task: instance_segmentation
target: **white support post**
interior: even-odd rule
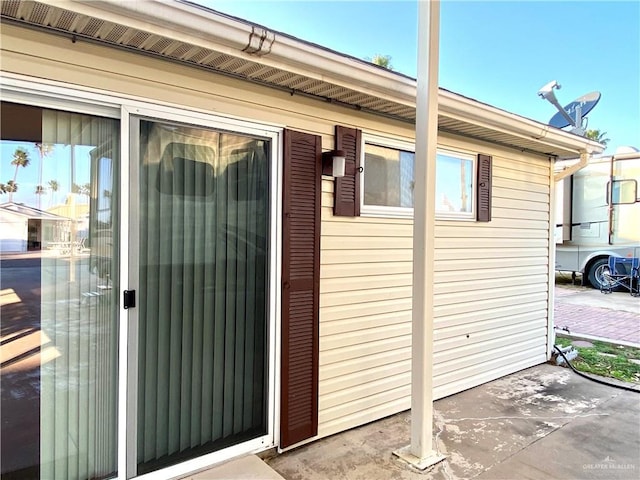
[[[439,19],[440,11],[440,0],[418,0],[418,38],[415,167],[413,249],[412,370],[411,417],[411,444],[394,454],[420,469],[425,469],[445,459],[433,447],[433,316],[433,292],[435,245],[435,186],[438,110]]]

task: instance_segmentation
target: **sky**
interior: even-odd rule
[[[610,139],[606,154],[614,153],[617,147],[628,145],[640,148],[640,2],[586,1],[549,2],[535,1],[465,1],[443,0],[441,4],[439,85],[449,90],[508,111],[545,123],[557,112],[554,106],[537,96],[538,89],[553,79],[563,85],[556,95],[562,106],[591,91],[601,91],[601,100],[588,117],[588,127],[607,132],[606,137]],[[358,0],[344,1],[260,0],[192,0],[216,10],[230,14],[358,58],[372,58],[375,54],[389,55],[394,70],[412,77],[416,75],[417,2],[408,0],[386,1]],[[22,146],[30,150],[33,167],[18,173],[19,192],[13,197],[15,201],[37,201],[33,193],[38,182],[39,160],[33,144]],[[47,191],[39,200],[43,207],[63,200],[71,187],[68,172],[69,161],[65,156],[64,171],[48,171],[52,162],[45,162],[42,175],[45,188],[49,178],[57,178],[61,183],[58,194]],[[16,168],[10,165],[15,145],[3,145],[0,181],[5,182],[13,178]],[[77,167],[76,184],[88,182],[89,172]],[[56,148],[56,155],[66,155],[61,148]]]
[[[74,146],[74,180],[71,179],[71,146],[63,144],[52,144],[52,151],[41,162],[37,148],[33,142],[10,141],[1,141],[0,146],[0,182],[5,183],[15,177],[19,189],[11,196],[7,194],[0,196],[0,203],[8,202],[10,197],[14,203],[24,203],[30,206],[44,210],[65,202],[68,193],[72,192],[72,182],[84,187],[91,182],[91,159],[90,152],[96,147],[80,145]],[[20,167],[16,173],[16,166],[11,165],[15,150],[21,148],[27,152],[29,159],[29,165],[25,168]],[[88,196],[79,194],[76,198],[76,203],[88,203]],[[45,188],[41,196],[34,193],[39,183]],[[50,186],[50,180],[55,180],[58,184],[57,191],[51,191]]]
[[[617,147],[627,145],[640,148],[640,1],[587,1],[465,1],[443,0],[441,4],[439,86],[505,110],[545,123],[557,112],[554,106],[537,95],[538,89],[554,79],[563,87],[555,92],[562,106],[589,92],[600,91],[601,99],[588,117],[588,128],[607,132],[606,137],[610,139],[606,153],[614,153]],[[356,0],[346,1],[256,0],[191,0],[214,9],[358,58],[372,58],[375,54],[390,55],[393,70],[416,78],[417,2],[408,0],[386,1]]]

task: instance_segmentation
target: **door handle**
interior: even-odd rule
[[[123,305],[124,309],[134,308],[136,305],[136,291],[134,290],[124,290],[123,295]]]

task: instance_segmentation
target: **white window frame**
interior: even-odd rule
[[[367,144],[410,152],[415,154],[415,144],[412,142],[386,137],[370,134],[362,133],[361,157],[361,165],[363,169],[360,179],[360,208],[361,216],[404,218],[413,218],[414,211],[414,207],[395,207],[387,206],[367,205],[364,203],[365,193],[365,183],[364,179],[367,172],[365,148]]]
[[[472,167],[471,178],[472,188],[470,202],[471,200],[471,212],[443,212],[435,210],[435,219],[440,220],[471,221],[476,221],[477,185],[477,155],[469,152],[451,148],[442,148],[438,147],[435,155],[442,154],[463,160],[467,160],[471,161]],[[436,172],[437,170],[437,157],[436,159]],[[437,184],[437,172],[436,174],[436,186]],[[436,200],[436,207],[437,205],[437,198]]]
[[[127,386],[125,408],[128,408],[126,418],[129,423],[124,434],[128,447],[124,457],[127,462],[125,472],[128,478],[147,480],[181,477],[197,471],[249,453],[265,450],[276,446],[279,435],[279,382],[276,372],[280,372],[280,340],[276,340],[279,329],[280,305],[282,226],[282,170],[283,156],[281,148],[284,129],[269,125],[220,115],[195,112],[188,109],[156,105],[150,101],[147,105],[123,105],[123,116],[128,122],[132,115],[156,121],[189,124],[196,128],[209,128],[232,134],[237,133],[268,139],[270,143],[271,159],[269,178],[269,211],[270,217],[268,242],[269,246],[269,265],[268,290],[276,294],[269,297],[267,308],[268,317],[267,362],[268,389],[267,394],[267,432],[262,436],[140,475],[133,476],[137,468],[136,455],[132,454],[137,442],[137,402],[138,398],[137,379],[131,378],[131,372],[137,372],[137,357],[138,331],[137,308],[127,312],[129,341],[128,361],[126,374],[130,382]],[[132,219],[130,206],[127,212],[121,211],[128,222]],[[120,260],[137,262],[138,255],[129,256]],[[131,166],[127,163],[125,181],[129,182]],[[132,185],[127,187],[127,199],[132,201]],[[130,238],[127,247],[137,244],[137,239]],[[133,284],[127,288],[139,289],[139,285]],[[129,274],[126,281],[131,281],[134,275]],[[131,155],[126,152],[127,162],[131,160]],[[128,143],[132,141],[129,129]],[[128,231],[134,230],[129,226]]]
[[[364,178],[367,172],[365,146],[368,144],[415,153],[415,145],[411,142],[372,134],[362,133],[361,164],[364,170],[360,176],[360,200],[361,216],[399,218],[413,218],[415,208],[403,207],[396,207],[369,205],[365,204],[365,183]],[[472,182],[471,203],[471,212],[435,212],[435,220],[458,221],[476,221],[477,185],[477,154],[472,152],[450,147],[438,147],[435,155],[442,154],[465,160],[471,161],[472,167],[471,178]]]

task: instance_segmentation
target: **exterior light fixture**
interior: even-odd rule
[[[322,155],[323,167],[323,174],[330,175],[334,177],[345,177],[345,162],[346,164],[345,152],[342,150],[331,150],[333,151],[324,152]]]

